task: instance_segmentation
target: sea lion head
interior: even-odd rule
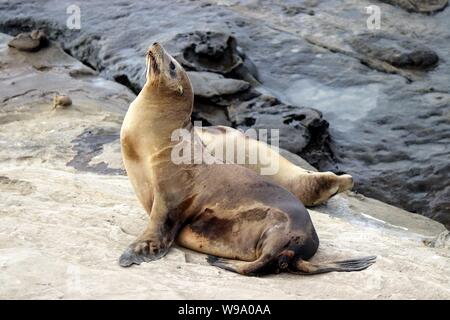
[[[314,183],[311,184],[312,188],[311,190],[313,194],[316,193],[315,201],[313,201],[312,205],[318,205],[326,202],[330,198],[339,193],[352,189],[354,185],[353,179],[351,175],[345,174],[339,176],[331,172],[321,172],[321,179],[316,179]]]
[[[160,43],[154,42],[147,51],[146,60],[147,68],[145,89],[150,91],[155,96],[164,98],[165,101],[174,103],[178,106],[177,102],[181,101],[185,103],[187,101],[193,102],[193,92],[191,83],[184,68],[169,54],[166,51]]]
[[[294,177],[291,182],[291,189],[295,195],[298,195],[300,199],[305,206],[315,206],[326,202],[331,197],[341,192],[351,190],[354,184],[352,176],[347,174],[341,175],[339,176],[331,172],[316,172],[313,174],[309,171],[307,175],[302,175],[299,177]]]

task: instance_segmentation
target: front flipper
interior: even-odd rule
[[[160,259],[169,252],[169,245],[164,244],[165,241],[156,237],[152,237],[151,235],[146,237],[141,237],[136,241],[129,246],[120,257],[119,262],[120,266],[124,267],[128,267],[134,264],[140,265],[143,262],[148,262]]]
[[[174,240],[180,224],[179,217],[176,215],[177,211],[171,210],[168,209],[164,202],[159,199],[155,199],[153,203],[149,224],[145,232],[124,251],[119,260],[120,267],[128,267],[134,264],[140,265],[143,262],[150,262],[161,258],[166,255]]]

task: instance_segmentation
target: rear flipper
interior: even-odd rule
[[[267,273],[267,262],[271,259],[268,257],[262,257],[256,260],[251,262],[220,258],[215,256],[208,255],[207,259],[206,259],[209,264],[223,269],[244,275],[249,276],[257,276],[262,275]]]
[[[310,275],[331,272],[335,271],[338,272],[345,272],[360,271],[365,269],[375,263],[376,256],[370,256],[365,258],[357,259],[340,261],[324,263],[320,263],[316,264],[300,259],[295,262],[292,267],[287,270],[291,273],[305,275]]]

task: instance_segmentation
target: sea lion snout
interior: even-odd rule
[[[192,90],[192,86],[188,77],[184,69],[165,49],[159,42],[154,42],[147,51],[147,82],[149,86],[160,87],[164,86],[165,90],[176,92],[178,95],[170,97],[176,99],[183,96],[187,93],[188,101],[193,94]],[[171,96],[166,94],[165,99],[169,96]]]
[[[157,42],[155,42],[149,47],[148,52],[158,55],[160,55],[164,53],[165,52],[163,47]]]
[[[162,47],[159,43],[155,42],[148,48],[147,53],[147,78],[148,80],[155,76],[157,76],[160,74],[163,57],[164,51]]]
[[[147,55],[152,58],[159,58],[163,57],[166,53],[162,45],[157,42],[155,42],[148,48],[147,53]],[[157,62],[159,62],[158,60]]]
[[[161,44],[157,42],[154,42],[147,51],[147,63],[150,67],[150,74],[156,76],[160,75],[162,71],[166,70],[171,59]]]

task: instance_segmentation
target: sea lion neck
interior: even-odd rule
[[[187,94],[182,97],[174,96],[174,93],[159,87],[157,87],[146,84],[140,93],[137,99],[142,102],[138,103],[140,110],[140,117],[139,121],[145,123],[149,128],[149,130],[154,130],[159,127],[158,132],[162,133],[179,129],[186,129],[189,125],[193,107],[193,97]]]
[[[163,160],[163,156],[167,158],[170,156],[170,151],[178,142],[173,140],[173,136],[177,136],[177,132],[181,130],[188,132],[192,131],[191,119],[192,101],[166,98],[162,94],[166,93],[153,88],[148,88],[144,87],[131,105],[124,120],[121,133],[122,138],[128,142],[133,141],[132,145],[137,154],[141,153],[152,156],[158,154],[158,158]],[[162,149],[166,151],[161,153]]]
[[[181,130],[189,133],[193,130],[190,123],[194,96],[191,83],[184,69],[158,44],[153,44],[147,54],[147,73],[146,82],[139,94],[131,105],[125,118],[122,133],[127,141],[133,140],[137,150],[149,156],[158,155],[159,160],[168,160],[162,156],[169,156],[169,151],[178,143],[172,139]]]

